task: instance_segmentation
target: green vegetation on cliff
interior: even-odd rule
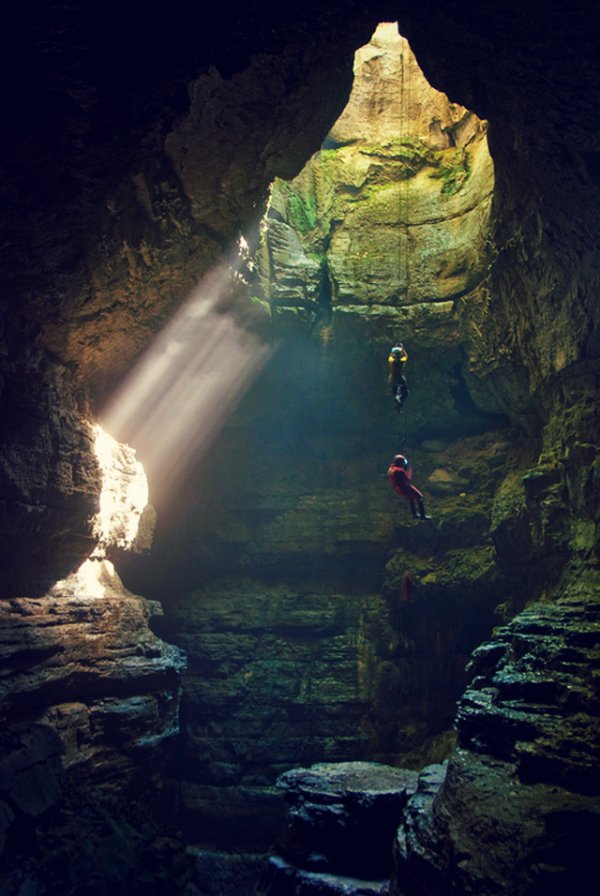
[[[315,195],[309,192],[304,195],[295,191],[289,183],[281,182],[284,187],[286,199],[289,221],[296,231],[302,234],[314,229],[319,219],[317,209],[317,203]]]
[[[439,152],[438,157],[439,168],[428,176],[432,178],[442,180],[441,193],[444,195],[453,195],[459,192],[465,184],[471,173],[469,154],[465,147],[458,147],[450,159],[447,150],[443,155]],[[441,160],[449,160],[447,164],[443,164]]]

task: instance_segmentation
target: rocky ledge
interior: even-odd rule
[[[564,585],[558,602],[533,604],[476,651],[471,666],[474,677],[458,708],[459,745],[449,762],[446,776],[426,771],[410,804],[396,840],[397,865],[391,891],[394,896],[437,896],[472,892],[482,896],[510,893],[519,896],[562,893],[568,885],[585,893],[595,870],[594,846],[600,832],[598,754],[600,740],[598,662],[600,655],[600,605],[597,572],[582,570]]]
[[[285,773],[278,780],[278,785],[284,790],[289,809],[287,828],[277,848],[277,854],[270,859],[258,887],[258,892],[266,894],[337,894],[378,896],[387,892],[391,867],[393,838],[406,804],[416,787],[418,773],[371,762],[318,763],[307,769],[295,769]]]
[[[46,894],[79,892],[83,883],[98,895],[131,880],[144,884],[144,866],[156,860],[157,834],[151,820],[166,745],[178,729],[179,678],[184,662],[181,651],[160,641],[149,628],[149,620],[160,607],[126,591],[107,560],[92,560],[41,598],[20,597],[0,602],[0,716],[2,720],[0,774],[0,893]],[[171,855],[179,855],[177,844],[167,844],[163,836],[161,850]],[[167,869],[171,863],[163,856],[161,863]]]

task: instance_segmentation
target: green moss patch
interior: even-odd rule
[[[441,195],[453,195],[459,192],[463,187],[471,174],[470,161],[468,151],[463,147],[455,149],[452,157],[448,159],[448,151],[438,155],[439,167],[429,175],[430,178],[442,180],[441,191]]]
[[[305,197],[294,191],[288,183],[285,185],[286,199],[289,221],[295,229],[301,233],[306,233],[315,228],[318,221],[318,215],[316,205],[316,199],[314,195],[309,193]]]

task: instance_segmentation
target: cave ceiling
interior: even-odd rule
[[[275,176],[292,177],[318,145],[344,105],[350,86],[353,50],[367,41],[377,21],[398,19],[431,83],[490,121],[490,141],[496,164],[510,168],[511,177],[535,184],[541,207],[574,195],[566,166],[584,192],[594,188],[597,180],[597,15],[592,4],[495,4],[493,10],[466,3],[346,3],[304,4],[300,10],[265,10],[263,3],[236,4],[201,15],[180,3],[148,9],[137,4],[103,6],[44,4],[36,16],[21,8],[11,13],[13,51],[3,60],[12,87],[5,112],[2,290],[9,340],[37,340],[98,392],[110,386],[150,339],[200,275],[262,207],[268,183]],[[593,239],[583,224],[581,238]],[[194,172],[183,161],[192,157]]]
[[[0,241],[3,448],[0,481],[8,568],[32,550],[39,568],[60,554],[52,574],[63,574],[92,550],[91,516],[99,495],[90,431],[82,427],[202,277],[245,228],[259,219],[273,177],[292,178],[318,147],[344,107],[351,88],[354,50],[367,42],[378,22],[398,20],[430,84],[489,121],[489,143],[496,174],[494,221],[498,260],[490,279],[491,313],[476,325],[471,361],[479,380],[473,384],[490,408],[507,413],[537,437],[556,392],[551,379],[596,357],[600,343],[597,203],[600,174],[598,8],[587,3],[524,4],[511,0],[489,6],[461,2],[336,2],[270,10],[257,1],[204,11],[184,3],[154,6],[52,2],[11,8],[5,22],[11,48],[0,61],[8,89],[3,118]]]

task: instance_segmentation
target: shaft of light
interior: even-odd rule
[[[223,307],[229,293],[235,270],[231,263],[223,263],[206,275],[191,297],[166,327],[127,378],[101,416],[102,426],[116,438],[134,447],[147,473],[153,498],[163,495],[178,485],[191,467],[208,449],[268,358],[272,348],[255,333],[244,328],[233,311]]]

